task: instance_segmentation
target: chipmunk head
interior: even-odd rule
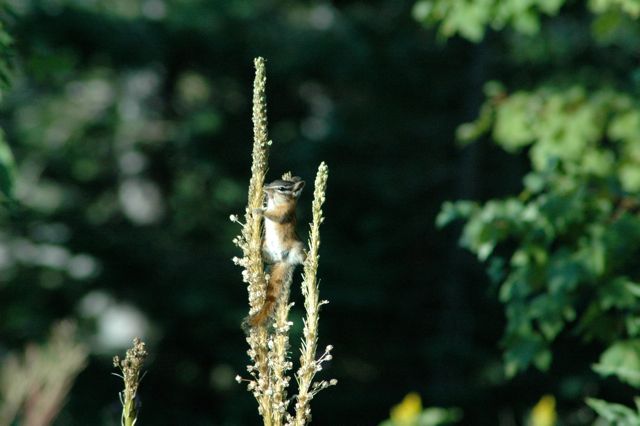
[[[264,186],[264,190],[268,197],[268,200],[276,204],[280,204],[288,202],[298,199],[306,183],[301,178],[296,176],[291,178],[291,180],[276,180]]]

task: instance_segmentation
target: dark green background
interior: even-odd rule
[[[36,0],[16,3],[3,15],[15,40],[13,88],[2,101],[1,122],[18,163],[18,206],[4,222],[1,243],[16,250],[15,241],[51,244],[94,257],[100,268],[89,277],[78,279],[58,268],[12,257],[0,270],[0,353],[19,348],[27,341],[42,339],[54,319],[78,317],[83,338],[92,343],[96,320],[82,316],[78,305],[84,296],[97,289],[138,308],[151,323],[149,371],[141,388],[141,425],[250,425],[259,423],[254,398],[231,379],[247,365],[246,346],[239,324],[247,312],[246,292],[230,257],[240,254],[230,241],[239,230],[227,217],[243,211],[250,168],[253,57],[267,58],[270,138],[274,139],[269,180],[290,169],[310,183],[321,160],[330,168],[320,260],[321,296],[330,300],[321,315],[320,346],[334,344],[334,358],[320,376],[339,379],[339,385],[321,393],[312,405],[316,425],[374,425],[388,416],[389,409],[412,390],[421,393],[425,405],[458,406],[466,413],[463,424],[488,425],[520,423],[525,413],[545,393],[572,395],[558,402],[565,411],[580,406],[585,374],[598,354],[570,340],[560,344],[551,373],[530,372],[509,382],[503,377],[499,344],[504,318],[494,293],[476,260],[457,248],[458,229],[437,230],[433,222],[443,200],[466,198],[482,200],[517,192],[527,163],[485,143],[461,149],[455,142],[455,127],[476,117],[485,81],[496,78],[514,87],[528,87],[552,68],[569,80],[574,68],[602,61],[579,37],[589,32],[586,12],[572,9],[538,37],[491,33],[479,45],[455,38],[445,42],[411,17],[412,1],[165,1],[163,15],[154,1],[109,1]],[[111,355],[124,349],[96,350],[87,369],[79,376],[57,425],[118,425],[120,381],[111,375]],[[123,210],[118,195],[127,179],[148,182],[160,192],[164,214],[149,223],[135,223]],[[145,167],[127,175],[118,164],[130,150],[145,160]],[[312,197],[309,185],[300,205],[300,233],[306,235]],[[300,291],[293,289],[294,345],[300,334]],[[110,93],[97,111],[90,111],[92,88]],[[612,80],[626,62],[607,61]]]

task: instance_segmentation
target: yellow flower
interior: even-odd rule
[[[397,426],[415,426],[422,411],[422,405],[421,398],[417,393],[413,392],[406,395],[402,402],[392,408],[390,414],[391,421]]]
[[[554,396],[550,395],[545,395],[540,400],[533,408],[531,412],[531,426],[553,426],[556,424],[557,414],[555,409],[556,403]]]

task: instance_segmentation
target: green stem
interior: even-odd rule
[[[123,406],[122,421],[122,426],[134,426],[136,422],[137,416],[137,412],[135,406],[135,399],[130,399],[132,400],[125,401],[125,405]]]

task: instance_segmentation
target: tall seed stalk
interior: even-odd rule
[[[141,370],[148,355],[145,343],[138,338],[133,339],[133,346],[126,351],[125,359],[121,359],[116,355],[113,359],[113,366],[120,369],[122,374],[114,374],[123,380],[125,388],[120,393],[120,398],[122,406],[121,423],[122,426],[135,426],[138,418],[138,405],[137,394],[141,379]]]
[[[322,356],[316,360],[319,312],[320,306],[328,302],[320,301],[317,274],[320,237],[319,227],[323,220],[321,207],[324,202],[328,170],[326,163],[321,163],[315,182],[313,210],[309,244],[310,249],[304,264],[304,276],[302,288],[306,316],[304,320],[304,333],[301,349],[300,365],[295,377],[299,386],[299,393],[290,399],[287,391],[292,377],[287,373],[293,369],[289,347],[289,334],[292,323],[288,318],[293,303],[289,303],[290,287],[293,280],[293,273],[286,281],[279,297],[271,325],[262,325],[247,329],[248,355],[252,361],[246,368],[252,378],[247,379],[237,376],[237,382],[247,382],[247,388],[256,398],[259,413],[265,426],[304,425],[311,421],[310,401],[317,392],[338,382],[334,379],[327,381],[313,382],[314,374],[322,369],[320,364],[331,359],[332,346],[328,346]],[[249,316],[258,312],[264,303],[268,279],[262,258],[263,227],[262,216],[252,213],[263,206],[264,200],[263,188],[268,164],[268,151],[271,144],[267,133],[265,60],[257,57],[254,62],[256,71],[253,94],[253,115],[254,135],[251,172],[248,195],[243,224],[236,215],[231,215],[231,220],[242,225],[241,233],[233,242],[242,249],[243,257],[233,259],[235,263],[243,267],[242,277],[248,288]],[[295,397],[296,401],[294,414],[287,412],[290,403]]]

